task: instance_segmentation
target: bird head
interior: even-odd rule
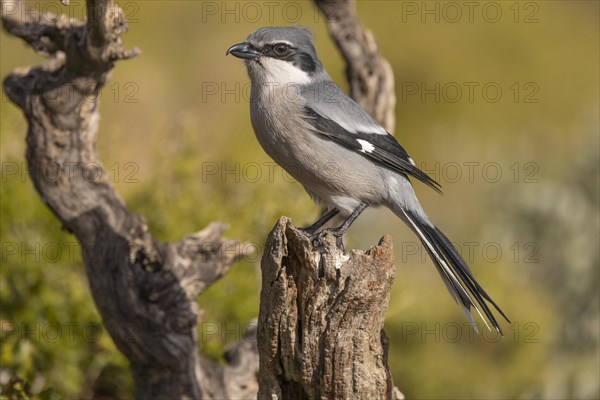
[[[318,79],[324,70],[319,60],[314,46],[312,42],[312,34],[308,29],[297,27],[265,27],[252,32],[244,42],[233,45],[228,49],[226,54],[231,54],[236,57],[244,59],[247,69],[253,84],[306,84]]]

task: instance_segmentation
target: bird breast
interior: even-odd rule
[[[292,85],[277,85],[258,87],[253,85],[251,95],[251,121],[256,137],[266,153],[295,179],[301,183],[313,198],[327,202],[328,197],[345,194],[356,197],[357,192],[372,204],[378,203],[384,185],[381,171],[362,156],[322,137],[313,131],[311,126],[304,118],[304,109],[305,101],[299,94],[299,88]]]

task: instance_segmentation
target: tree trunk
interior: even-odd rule
[[[289,220],[283,216],[277,223],[268,238],[262,260],[262,280],[261,303],[258,326],[258,346],[260,357],[259,384],[259,399],[398,399],[402,397],[394,387],[387,363],[387,338],[383,330],[384,317],[389,303],[391,287],[395,276],[394,256],[390,237],[386,236],[366,253],[354,250],[347,255],[336,246],[335,238],[330,235],[314,244],[305,234],[293,227]]]

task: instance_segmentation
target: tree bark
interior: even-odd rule
[[[116,61],[131,58],[140,52],[136,49],[126,52],[120,39],[128,28],[122,11],[112,0],[87,0],[88,22],[26,12],[22,1],[2,1],[3,27],[11,34],[22,38],[38,52],[50,57],[42,66],[17,70],[4,79],[4,89],[11,100],[22,109],[28,124],[26,156],[33,183],[45,204],[51,209],[67,230],[75,234],[80,242],[91,291],[106,328],[119,349],[130,361],[137,398],[253,398],[257,391],[256,373],[258,362],[253,329],[246,339],[228,350],[229,365],[221,366],[200,357],[198,352],[196,296],[231,269],[232,263],[241,256],[238,241],[221,238],[226,226],[214,222],[203,230],[174,243],[162,243],[152,237],[143,218],[130,212],[121,198],[107,179],[108,175],[99,161],[95,146],[99,123],[98,98]]]
[[[395,274],[394,258],[391,240],[387,235],[366,253],[354,250],[347,255],[337,247],[334,237],[327,234],[323,240],[313,243],[284,216],[276,225],[268,237],[261,264],[262,272],[261,302],[258,326],[259,374],[259,399],[404,399],[403,395],[393,384],[387,363],[388,341],[383,328],[385,313],[389,304],[391,288]],[[346,75],[350,85],[350,95],[368,112],[389,131],[393,132],[395,121],[394,111],[395,101],[393,72],[389,64],[379,53],[373,35],[361,25],[356,16],[354,2],[350,0],[314,0],[327,18],[329,32],[347,63]]]
[[[261,303],[258,326],[258,347],[260,356],[259,399],[394,399],[401,398],[393,385],[387,362],[387,339],[383,330],[384,317],[389,303],[391,287],[395,276],[394,256],[390,236],[384,236],[378,245],[365,252],[353,250],[347,255],[337,247],[334,236],[328,235],[321,241],[314,243],[302,232],[293,227],[289,219],[282,217],[269,235],[262,260],[262,280]]]

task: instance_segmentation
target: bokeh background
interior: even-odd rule
[[[411,399],[503,398],[591,399],[600,397],[599,382],[599,3],[595,1],[460,2],[358,1],[358,13],[363,23],[373,31],[384,56],[390,61],[396,77],[397,125],[395,135],[418,163],[444,186],[443,197],[417,183],[417,193],[433,221],[458,245],[478,279],[511,318],[504,338],[483,329],[479,336],[472,332],[413,235],[388,210],[369,210],[350,228],[346,246],[366,250],[385,233],[393,235],[397,260],[397,274],[385,327],[390,340],[390,365],[395,383]],[[257,28],[270,25],[302,25],[313,29],[320,57],[335,81],[346,90],[343,61],[326,33],[323,19],[309,1],[226,2],[165,1],[121,1],[131,26],[125,43],[142,48],[142,56],[118,64],[102,95],[98,150],[113,182],[131,209],[145,217],[156,237],[169,242],[217,220],[229,223],[229,236],[255,243],[258,250],[201,296],[200,352],[220,362],[225,346],[241,338],[258,313],[260,251],[265,237],[280,215],[290,216],[299,226],[313,220],[319,212],[299,185],[293,182],[261,151],[249,124],[248,80],[242,63],[224,52]],[[75,238],[64,231],[35,193],[24,162],[26,125],[18,109],[3,95],[1,103],[1,181],[0,378],[5,395],[11,375],[24,380],[11,388],[49,398],[131,398],[132,385],[126,361],[103,329],[93,303]],[[19,40],[1,32],[0,75],[4,76],[16,67],[37,64],[42,60]],[[82,17],[84,2],[31,1],[30,8]]]

